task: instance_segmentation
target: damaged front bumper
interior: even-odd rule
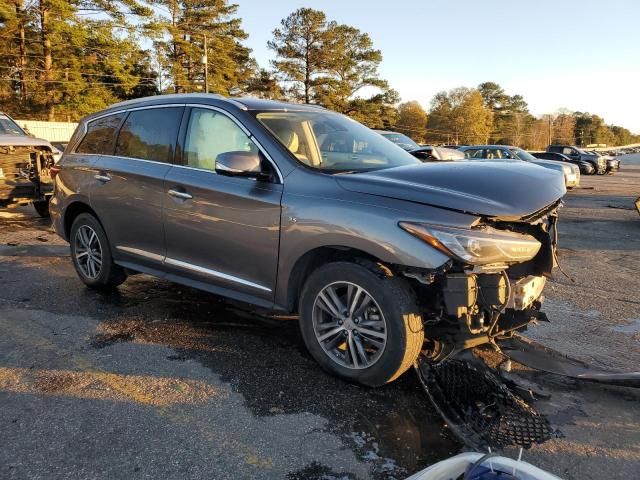
[[[7,206],[17,204],[44,200],[53,193],[53,183],[49,171],[54,162],[52,152],[45,148],[30,146],[6,146],[0,146],[0,206]]]
[[[543,293],[547,280],[557,263],[557,228],[559,201],[543,210],[518,221],[502,221],[498,219],[487,219],[482,222],[493,229],[522,234],[535,239],[540,243],[540,248],[535,256],[529,260],[510,264],[470,265],[452,260],[439,272],[421,278],[413,274],[408,276],[422,281],[416,292],[422,304],[427,346],[425,352],[434,360],[445,358],[460,351],[486,343],[495,343],[496,339],[507,337],[516,332],[524,331],[531,322],[548,320],[541,309],[544,298]]]

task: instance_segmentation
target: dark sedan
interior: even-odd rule
[[[582,174],[591,175],[595,174],[596,170],[594,166],[589,162],[581,160],[575,160],[565,155],[560,153],[550,152],[529,152],[535,157],[541,159],[559,161],[573,164],[578,166]]]

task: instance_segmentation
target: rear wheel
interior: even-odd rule
[[[124,269],[114,263],[106,235],[102,227],[95,217],[87,213],[81,213],[73,222],[70,234],[70,243],[72,260],[77,273],[81,280],[88,286],[95,289],[109,289],[121,284],[127,278]]]
[[[34,202],[33,201],[33,205],[36,211],[40,217],[45,218],[50,217],[49,206],[50,199],[48,197],[46,200],[42,200]]]
[[[369,386],[379,386],[394,380],[414,364],[423,345],[424,335],[421,316],[411,289],[405,280],[388,276],[377,270],[378,266],[346,262],[334,262],[326,265],[313,272],[304,286],[300,300],[300,326],[303,339],[310,353],[323,368],[333,374]]]

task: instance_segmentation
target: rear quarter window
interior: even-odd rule
[[[183,111],[183,107],[165,107],[139,110],[130,112],[122,127],[118,136],[115,154],[119,156],[169,163],[173,160],[174,150]]]
[[[113,154],[116,132],[124,117],[124,113],[110,115],[87,123],[87,132],[76,149],[76,153],[89,154],[96,154],[109,155]]]

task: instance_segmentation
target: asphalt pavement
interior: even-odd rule
[[[30,207],[0,211],[0,478],[21,479],[151,478],[202,479],[247,478],[332,479],[402,478],[464,448],[433,410],[412,371],[393,384],[377,389],[361,388],[323,374],[303,348],[295,318],[277,317],[201,292],[142,275],[131,276],[116,292],[101,294],[86,289],[77,278],[68,257],[68,247]],[[547,288],[545,308],[552,322],[532,328],[528,335],[563,352],[604,366],[635,369],[640,365],[640,219],[632,204],[640,192],[640,156],[625,156],[621,173],[611,176],[582,178],[582,187],[567,194],[561,216],[561,264],[570,279],[558,272]],[[537,406],[566,436],[525,451],[524,458],[567,479],[636,478],[640,467],[640,395],[635,390],[579,383],[558,377],[527,372],[520,372],[552,396]]]

